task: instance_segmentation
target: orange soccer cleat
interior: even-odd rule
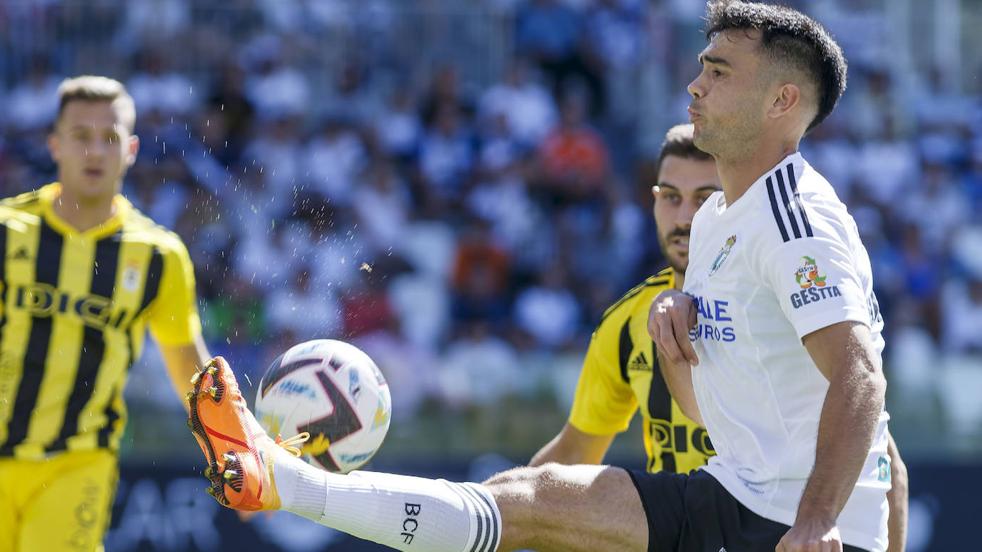
[[[306,440],[310,435],[302,434],[285,441],[270,438],[248,409],[231,369],[223,357],[215,357],[208,362],[203,369],[192,377],[193,390],[187,394],[190,415],[188,423],[209,464],[204,473],[211,483],[208,491],[220,504],[238,510],[251,511],[279,509],[280,503],[273,478],[273,463],[275,455],[287,452],[299,457],[300,451],[295,445]]]

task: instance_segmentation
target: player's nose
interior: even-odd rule
[[[97,141],[85,147],[84,153],[85,157],[101,157],[105,155],[108,148],[103,144]]]
[[[692,220],[700,205],[697,201],[684,201],[678,213],[678,226],[688,228],[691,224]]]
[[[688,84],[686,90],[692,97],[696,99],[700,98],[704,96],[704,90],[702,86],[702,74],[699,75]]]

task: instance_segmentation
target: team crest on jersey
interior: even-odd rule
[[[711,276],[720,268],[730,253],[737,240],[737,236],[733,235],[728,238],[715,259],[712,264],[709,274]]]
[[[124,270],[123,274],[122,283],[125,290],[132,292],[136,291],[140,283],[140,275],[138,265],[134,263],[128,263]]]
[[[826,276],[820,275],[816,260],[808,256],[803,256],[804,264],[795,271],[795,280],[802,289],[808,289],[814,287],[826,287]]]

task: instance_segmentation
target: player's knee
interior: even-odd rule
[[[532,495],[534,488],[534,482],[538,468],[522,467],[518,467],[513,469],[493,475],[482,484],[491,491],[496,498],[505,495],[521,496],[526,495]]]
[[[603,480],[604,468],[600,466],[572,466],[553,463],[548,463],[537,467],[519,467],[493,476],[483,483],[497,500],[530,506],[537,512],[546,512],[555,511],[571,499],[590,493],[599,481]]]
[[[509,497],[513,500],[520,500],[535,504],[537,509],[561,498],[562,489],[569,488],[565,481],[569,478],[564,475],[563,471],[571,467],[553,463],[548,463],[541,466],[533,467],[521,467],[496,474],[483,483],[496,498],[501,497]]]
[[[570,486],[562,471],[569,467],[551,463],[536,467],[521,467],[497,474],[484,482],[484,486],[490,491],[502,512],[504,518],[513,529],[522,526],[536,527],[550,520],[542,518],[560,511],[562,504],[569,499]]]
[[[578,487],[572,473],[573,467],[554,463],[547,463],[537,468],[532,481],[535,495],[535,501],[538,506],[547,509],[558,507],[567,502]]]

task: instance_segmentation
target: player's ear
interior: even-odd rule
[[[130,135],[128,139],[127,155],[126,160],[127,166],[130,167],[134,164],[139,150],[139,140],[138,136],[134,135]]]
[[[48,134],[47,139],[47,147],[49,151],[51,157],[55,162],[59,161],[60,151],[60,142],[56,133],[52,128],[52,131]]]
[[[802,98],[802,92],[800,87],[790,82],[786,82],[779,87],[768,110],[768,115],[773,118],[778,118],[786,116],[800,105]]]

